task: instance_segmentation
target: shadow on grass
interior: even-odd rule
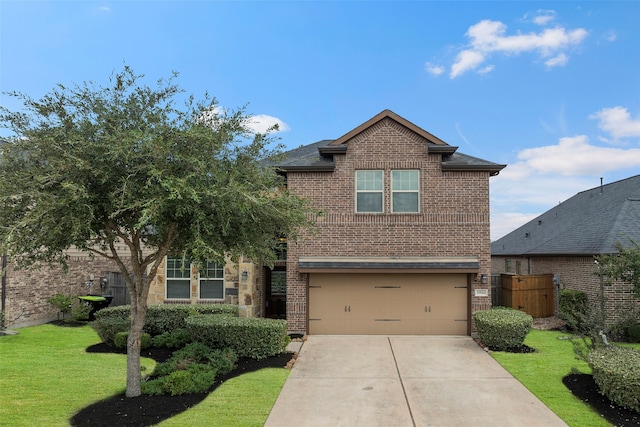
[[[185,411],[199,403],[224,382],[237,376],[264,368],[274,367],[279,368],[285,367],[293,356],[290,352],[283,354],[260,360],[242,358],[238,360],[236,369],[227,374],[216,379],[216,383],[207,393],[172,396],[150,396],[144,395],[133,398],[128,398],[123,395],[117,395],[95,403],[81,410],[70,419],[70,425],[75,427],[152,426]],[[143,349],[141,356],[149,357],[160,363],[172,355],[169,349]],[[87,352],[108,352],[125,353],[102,344],[88,347]]]

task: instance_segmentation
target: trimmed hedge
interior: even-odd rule
[[[174,332],[179,329],[184,329],[186,325],[185,321],[189,316],[198,314],[203,315],[222,315],[234,317],[238,316],[238,305],[218,304],[169,304],[167,305],[154,305],[148,307],[147,316],[145,322],[145,331],[149,333],[153,336],[168,332]]]
[[[114,347],[123,349],[127,348],[129,331],[125,332],[120,332],[115,335],[114,342]],[[141,349],[145,349],[151,347],[152,343],[152,340],[150,335],[144,332],[141,336]]]
[[[596,348],[589,353],[589,364],[591,367],[594,379],[599,388],[601,393],[618,405],[635,411],[640,413],[640,351],[630,348],[625,348],[613,346]]]
[[[479,338],[483,344],[492,349],[500,351],[506,351],[522,347],[525,338],[532,326],[533,322],[533,318],[529,314],[510,308],[500,307],[496,307],[489,310],[476,312],[473,316]]]
[[[96,315],[96,320],[91,323],[92,328],[96,331],[102,341],[109,346],[113,346],[115,345],[114,341],[117,334],[123,332],[128,332],[130,329],[130,320],[128,318],[123,318],[116,316],[107,316],[99,318]],[[106,309],[97,312],[96,314],[100,313]]]
[[[579,331],[583,326],[588,313],[588,297],[586,293],[581,291],[568,289],[564,289],[559,291],[559,304],[558,311],[559,317],[565,321],[570,329],[574,331]]]
[[[149,306],[145,320],[144,331],[154,337],[166,333],[174,333],[181,329],[185,329],[185,321],[187,317],[196,314],[209,315],[238,316],[238,306],[225,304],[170,304],[168,305],[155,305]],[[103,341],[109,345],[113,345],[113,340],[116,333],[130,330],[130,305],[104,308],[95,313],[95,321],[91,324]],[[126,323],[126,328],[122,328]]]
[[[199,315],[193,315],[186,320],[186,325],[192,340],[201,342],[213,348],[232,348],[239,357],[247,357],[255,359],[261,359],[280,354],[286,351],[286,347],[290,340],[287,331],[286,321],[274,319],[252,318],[237,318],[225,316]]]

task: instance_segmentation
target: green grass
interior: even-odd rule
[[[79,410],[98,401],[123,392],[126,379],[126,355],[85,353],[87,347],[100,342],[99,336],[89,327],[58,327],[51,324],[19,329],[18,335],[0,337],[0,393],[2,400],[0,407],[0,426],[10,426],[14,427],[40,425],[52,426],[68,426],[70,418]],[[162,424],[168,426],[216,425],[241,426],[263,425],[289,373],[287,369],[267,369],[235,377],[216,390],[197,406]],[[151,373],[155,365],[154,360],[143,358],[141,363]]]
[[[525,344],[539,351],[535,353],[520,354],[501,352],[491,352],[492,356],[517,379],[571,427],[596,426],[612,426],[588,405],[573,396],[562,382],[562,378],[574,371],[588,374],[592,372],[586,362],[576,359],[572,344],[568,339],[558,339],[569,335],[560,332],[532,330],[525,340]],[[633,347],[640,349],[640,344]]]

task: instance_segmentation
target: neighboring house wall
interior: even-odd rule
[[[6,321],[6,327],[19,327],[45,323],[57,319],[59,313],[57,308],[45,300],[58,293],[69,295],[86,295],[90,292],[86,282],[93,280],[92,293],[100,294],[100,278],[105,277],[108,272],[118,271],[117,266],[111,261],[101,257],[92,258],[75,253],[68,261],[69,269],[66,273],[60,268],[53,268],[46,266],[39,266],[26,270],[17,270],[12,262],[8,264],[6,272],[6,299],[5,303]]]
[[[493,256],[492,261],[492,274],[511,273],[516,271],[506,271],[505,266],[510,264],[515,266],[518,261],[522,262],[523,269],[521,274],[552,274],[559,279],[559,289],[570,289],[585,292],[593,305],[598,308],[600,303],[600,286],[602,278],[598,275],[598,269],[593,257],[578,256],[532,257],[528,258],[520,257],[513,257]],[[633,294],[632,285],[618,282],[608,285],[604,283],[605,309],[607,313],[607,323],[612,323],[624,316],[627,309],[638,306],[638,298]],[[555,297],[557,311],[557,291]]]
[[[390,119],[384,119],[350,140],[346,154],[334,156],[335,172],[287,172],[287,186],[289,191],[307,198],[325,213],[318,220],[318,233],[314,235],[304,233],[298,243],[289,242],[287,264],[287,318],[289,331],[305,332],[307,328],[307,274],[298,273],[298,260],[300,256],[384,256],[388,257],[443,256],[476,256],[480,265],[479,274],[490,275],[489,200],[489,171],[441,171],[442,155],[427,154],[425,139]],[[390,170],[415,169],[420,170],[420,212],[407,214],[390,213]],[[384,213],[364,214],[355,212],[355,172],[361,169],[384,170]],[[490,308],[491,296],[477,297],[473,293],[476,288],[490,289],[489,285],[482,285],[475,276],[470,294],[472,312]]]

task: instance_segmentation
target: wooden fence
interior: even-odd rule
[[[113,296],[113,299],[110,306],[115,306],[126,305],[130,303],[130,297],[125,283],[124,278],[121,273],[117,272],[106,272],[107,286],[107,293]]]
[[[554,293],[553,274],[537,275],[523,275],[525,276],[503,274],[500,276],[502,295],[502,306],[514,308],[526,312],[535,318],[544,317],[549,317],[554,315]]]

